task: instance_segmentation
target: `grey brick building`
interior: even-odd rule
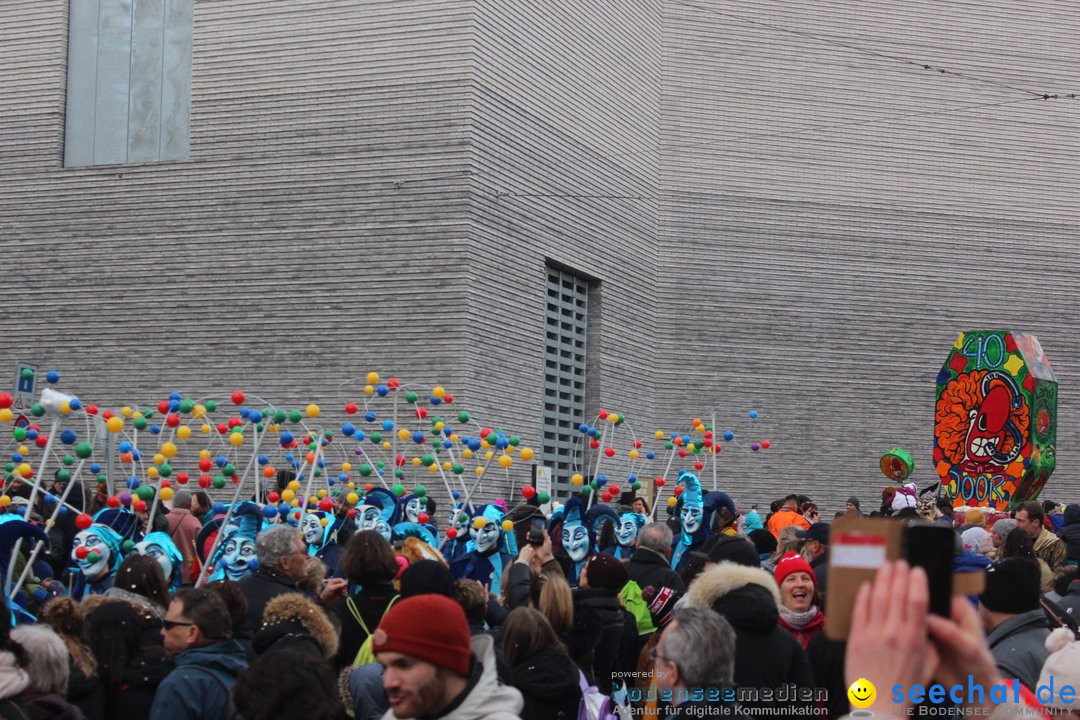
[[[800,487],[832,510],[848,495],[875,496],[882,486],[877,457],[898,444],[914,453],[919,483],[930,482],[934,375],[960,329],[1006,326],[1036,332],[1061,379],[1058,468],[1045,496],[1075,500],[1073,359],[1080,353],[1080,330],[1071,310],[1077,284],[1077,102],[1080,23],[1060,4],[808,3],[624,0],[531,2],[474,0],[158,0],[0,0],[0,236],[7,267],[0,367],[26,360],[65,371],[65,384],[101,404],[156,401],[169,390],[208,394],[243,387],[282,404],[338,402],[338,383],[373,370],[446,386],[474,415],[519,433],[550,464],[566,460],[572,422],[607,407],[626,414],[638,435],[689,429],[689,418],[712,416],[740,430],[720,458],[720,485],[745,505]],[[768,436],[774,447],[752,454],[747,443]],[[748,408],[760,410],[758,426],[745,423]]]

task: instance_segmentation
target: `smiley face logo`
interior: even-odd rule
[[[864,678],[860,678],[849,687],[847,694],[850,702],[855,707],[864,709],[869,707],[873,704],[876,697],[876,690],[873,684]]]

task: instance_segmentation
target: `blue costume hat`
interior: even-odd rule
[[[727,509],[732,519],[737,518],[737,510],[734,502],[726,493],[719,491],[712,491],[705,494],[704,499],[704,506],[708,515],[710,528],[712,524],[712,516],[721,509]]]
[[[141,520],[132,511],[122,508],[104,508],[93,516],[93,523],[107,526],[120,536],[122,540],[131,540],[137,543],[142,537],[143,528]]]
[[[564,524],[572,522],[578,524],[582,524],[582,516],[584,509],[584,504],[580,497],[575,495],[568,499],[560,510],[562,514]],[[558,511],[552,515],[558,514]]]
[[[28,556],[37,541],[44,541],[46,548],[50,544],[46,533],[42,527],[28,522],[13,514],[0,515],[0,584],[6,578],[14,547],[21,538],[31,542],[23,544],[20,555]],[[26,609],[32,597],[25,594],[25,586],[16,590],[15,594],[7,600],[16,622],[36,622],[36,618]],[[52,568],[39,559],[32,568],[32,573],[41,581],[56,582],[51,580]],[[35,602],[42,602],[48,597],[49,591],[40,587],[32,596]],[[18,580],[18,572],[11,579],[13,583]]]
[[[49,535],[39,526],[27,521],[16,515],[6,515],[0,515],[0,580],[5,579],[8,574],[8,568],[11,564],[11,555],[15,550],[15,544],[20,540],[30,540],[29,544],[25,542],[19,554],[29,556],[31,549],[39,540],[45,542],[45,547],[49,547]],[[45,565],[39,561],[32,570],[40,579],[51,578],[53,572],[45,573],[43,567],[39,572],[38,565]],[[12,579],[12,583],[19,579],[17,575]]]
[[[28,545],[24,543],[23,550],[29,550],[37,540],[44,541],[47,547],[49,543],[47,533],[39,526],[28,522],[13,514],[0,515],[0,577],[6,576],[14,547],[20,538],[34,541]]]
[[[555,526],[565,521],[566,506],[564,505],[554,510],[548,518],[547,528],[550,533]]]
[[[701,483],[697,476],[691,473],[687,472],[681,475],[677,482],[682,485],[684,489],[680,497],[684,505],[694,503],[701,505],[703,504],[703,496]]]
[[[433,548],[437,547],[437,537],[428,526],[413,522],[406,521],[395,524],[392,531],[394,540],[403,540],[409,537],[415,537],[426,543]]]
[[[378,507],[384,521],[391,527],[400,521],[400,512],[401,508],[392,492],[384,488],[376,487],[366,493],[361,504]]]

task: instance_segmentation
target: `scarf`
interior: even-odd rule
[[[780,615],[788,626],[797,630],[801,630],[813,620],[818,614],[818,608],[812,605],[808,610],[800,613],[794,612],[782,604],[778,608]]]

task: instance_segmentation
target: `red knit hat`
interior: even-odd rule
[[[373,634],[373,650],[375,654],[391,652],[407,655],[446,669],[462,677],[469,677],[472,650],[469,626],[463,609],[456,601],[441,595],[425,594],[410,597],[395,603]]]
[[[809,564],[801,555],[790,551],[781,558],[774,571],[774,579],[778,585],[782,584],[785,578],[791,574],[797,572],[803,572],[808,573],[816,589],[816,576]]]

